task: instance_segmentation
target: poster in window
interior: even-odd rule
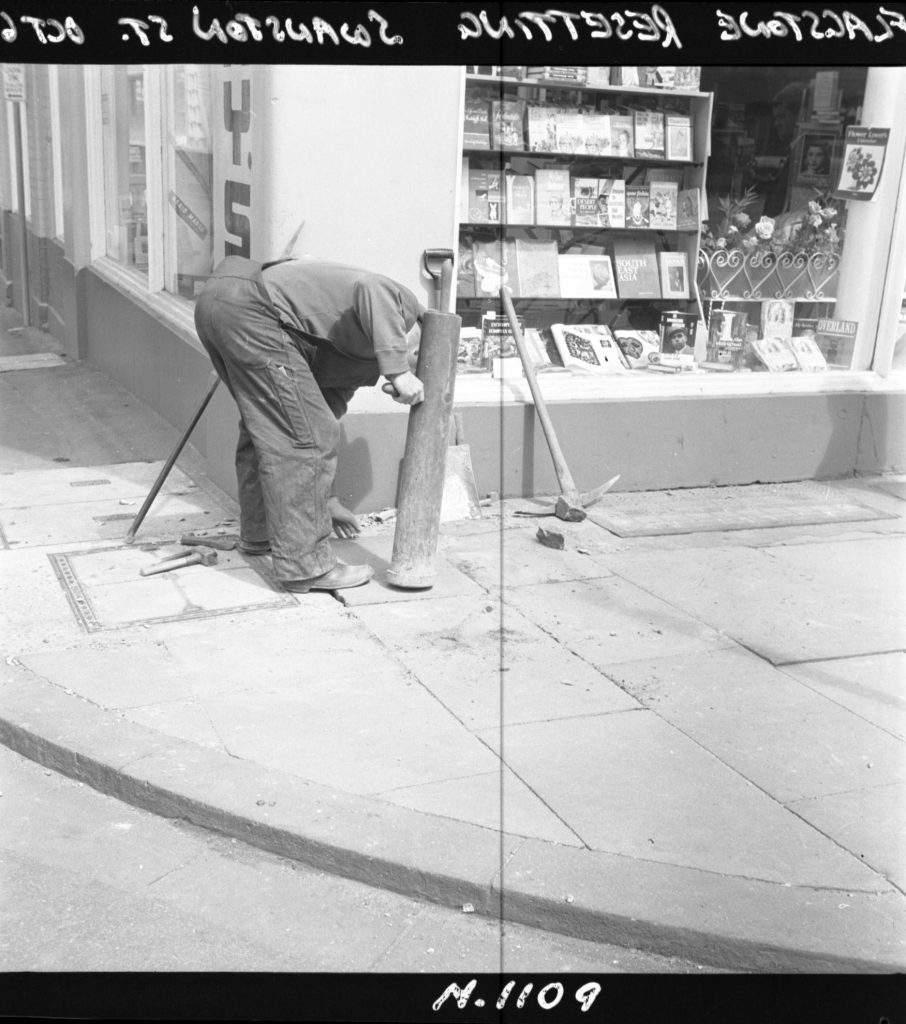
[[[866,201],[874,199],[880,180],[889,139],[890,129],[858,126],[851,126],[846,129],[843,154],[838,184],[834,194],[837,199]]]

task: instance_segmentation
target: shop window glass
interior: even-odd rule
[[[101,67],[101,109],[103,133],[103,163],[106,228],[106,255],[121,265],[147,273],[148,259],[148,234],[146,192],[145,72],[140,65],[109,65]]]
[[[212,270],[213,254],[212,153],[212,66],[199,64],[169,65],[166,70],[163,150],[165,217],[165,290],[186,298],[193,299]]]
[[[859,123],[867,74],[866,67],[703,67],[701,89],[714,92],[710,155],[708,167],[706,224],[703,231],[699,286],[709,324],[709,358],[721,358],[737,369],[760,370],[789,368],[771,361],[784,355],[769,343],[775,335],[815,340],[829,368],[850,368],[854,348],[853,326],[835,322],[836,275],[845,244],[847,203],[832,196],[838,182],[847,126]]]

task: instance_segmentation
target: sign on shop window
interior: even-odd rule
[[[25,102],[25,64],[4,64],[2,66],[5,99],[10,102]]]

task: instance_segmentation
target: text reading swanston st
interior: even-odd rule
[[[521,39],[558,44],[594,40],[633,41],[680,49],[684,47],[674,22],[663,6],[654,3],[645,10],[628,8],[569,11],[553,9],[519,11],[518,15],[500,16],[499,8],[460,10],[456,33],[461,43],[481,39]],[[405,44],[404,25],[392,26],[378,9],[369,8],[360,22],[337,21],[315,15],[307,18],[279,17],[273,14],[233,12],[231,3],[230,17],[203,16],[198,7],[193,7],[192,37],[203,42],[222,45],[267,42],[310,45],[317,48],[370,47],[396,47]],[[831,39],[882,43],[906,31],[906,16],[901,10],[859,3],[859,11],[822,9],[776,10],[768,17],[757,17],[744,10],[727,13],[718,8],[712,12],[721,42],[731,42],[743,39],[789,38],[798,42]],[[71,16],[61,20],[30,15],[15,17],[0,9],[0,42],[11,44],[24,37],[47,45],[88,42],[92,24],[96,24],[96,14],[84,25]],[[173,30],[165,17],[150,12],[145,18],[122,17],[115,19],[123,42],[141,46],[174,42]]]

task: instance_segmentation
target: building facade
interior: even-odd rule
[[[412,288],[429,307],[436,304],[435,280],[424,266],[425,250],[448,250],[458,258],[455,309],[474,333],[497,296],[470,295],[465,266],[490,224],[473,225],[468,168],[530,178],[558,157],[532,150],[528,135],[506,152],[491,139],[485,156],[466,135],[469,105],[496,97],[534,108],[569,106],[576,84],[531,82],[521,69],[442,66],[5,65],[6,100],[0,107],[0,286],[27,323],[54,334],[69,355],[105,370],[181,430],[206,390],[211,368],[193,330],[193,301],[214,265],[229,253],[262,261],[289,255],[321,257],[379,270]],[[694,153],[649,161],[648,171],[688,164],[706,223],[683,234],[688,280],[678,302],[569,300],[516,295],[520,315],[543,335],[558,319],[657,331],[657,312],[676,305],[700,317],[693,372],[548,373],[541,379],[570,468],[581,491],[619,472],[619,488],[635,490],[835,477],[906,470],[906,382],[897,343],[906,333],[902,317],[906,262],[906,124],[896,116],[897,98],[906,95],[905,68],[813,69],[705,69],[693,90],[625,83],[583,86],[583,103],[593,91],[596,117],[622,116],[625,106],[693,110]],[[787,168],[786,212],[823,191],[825,208],[847,157],[847,127],[883,127],[882,165],[869,201],[834,200],[842,214],[832,284],[761,290],[713,281],[722,246],[716,231],[723,200],[751,197],[743,221],[762,223],[770,191]],[[557,492],[554,470],[521,373],[494,376],[491,367],[457,377],[456,394],[480,489],[510,496]],[[779,297],[790,317],[856,324],[844,356],[824,372],[781,371],[757,364],[708,369],[708,330],[731,313],[748,322],[750,341],[766,333],[764,304]],[[359,512],[394,505],[407,413],[375,388],[359,392],[343,422],[338,494]],[[192,437],[217,484],[234,494],[235,405],[221,388]],[[805,84],[794,144],[781,140],[771,121],[778,82]],[[575,224],[559,232],[537,220],[511,235],[579,254]],[[586,151],[563,160],[573,178],[601,168]],[[490,236],[501,248],[510,235],[504,215]],[[597,236],[590,247],[611,256],[610,241]]]

